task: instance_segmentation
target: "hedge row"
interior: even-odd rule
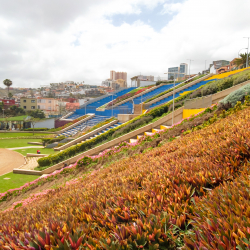
[[[47,128],[26,128],[28,129],[24,129],[24,131],[34,131],[32,130],[37,131],[46,131],[49,129]]]

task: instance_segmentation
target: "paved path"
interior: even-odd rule
[[[17,152],[6,149],[0,148],[0,175],[2,175],[11,172],[14,168],[18,168],[24,164],[24,156]]]
[[[27,146],[25,147],[10,148],[8,148],[6,149],[13,150],[23,149],[34,148],[44,148],[44,146]]]
[[[24,165],[20,166],[20,169],[34,170],[34,168],[38,166],[38,159],[43,158],[41,157],[27,157],[26,159],[26,163]]]

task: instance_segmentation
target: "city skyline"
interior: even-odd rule
[[[248,12],[250,2],[246,0],[235,1],[231,0],[212,1],[198,0],[157,0],[153,1],[145,0],[108,0],[104,2],[99,0],[90,1],[76,0],[72,3],[64,0],[35,2],[31,3],[27,0],[20,2],[12,0],[8,1],[0,0],[0,26],[1,30],[0,43],[0,77],[2,81],[7,78],[13,80],[13,86],[20,87],[36,87],[53,82],[62,82],[69,79],[79,83],[84,80],[86,84],[100,84],[105,79],[110,69],[122,70],[128,73],[127,79],[139,74],[166,77],[164,73],[168,68],[181,62],[189,64],[188,58],[192,59],[191,74],[201,72],[214,61],[221,60],[226,60],[230,61],[237,56],[239,51],[246,52],[247,40],[243,38],[249,36],[250,32],[246,24],[250,19]]]

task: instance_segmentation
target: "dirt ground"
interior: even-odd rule
[[[11,150],[0,148],[0,175],[2,175],[11,172],[14,168],[18,168],[24,164],[24,156],[17,152]]]

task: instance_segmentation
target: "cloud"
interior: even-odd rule
[[[91,1],[77,0],[72,1],[60,0],[49,1],[45,0],[39,2],[30,0],[16,1],[11,0],[7,1],[0,0],[0,28],[1,32],[0,41],[0,77],[2,82],[6,77],[12,79],[14,86],[36,87],[54,82],[73,80],[77,82],[84,81],[90,84],[101,84],[101,81],[109,77],[109,70],[128,71],[128,78],[140,73],[158,76],[166,72],[168,67],[178,65],[183,62],[188,63],[187,59],[193,59],[191,73],[197,73],[205,68],[205,59],[207,64],[213,60],[225,59],[230,60],[237,56],[238,51],[247,46],[247,40],[242,37],[250,35],[247,24],[250,20],[249,14],[250,2],[246,0],[212,0],[208,1],[200,0],[173,1],[161,0],[154,1],[148,0],[95,0]],[[157,31],[151,26],[150,19],[144,22],[139,19],[132,23],[123,23],[118,27],[113,25],[109,17],[116,14],[140,13],[142,6],[153,9],[162,5],[162,23],[167,19],[167,15],[172,15],[172,18],[163,29]],[[157,11],[156,15],[160,15]]]

